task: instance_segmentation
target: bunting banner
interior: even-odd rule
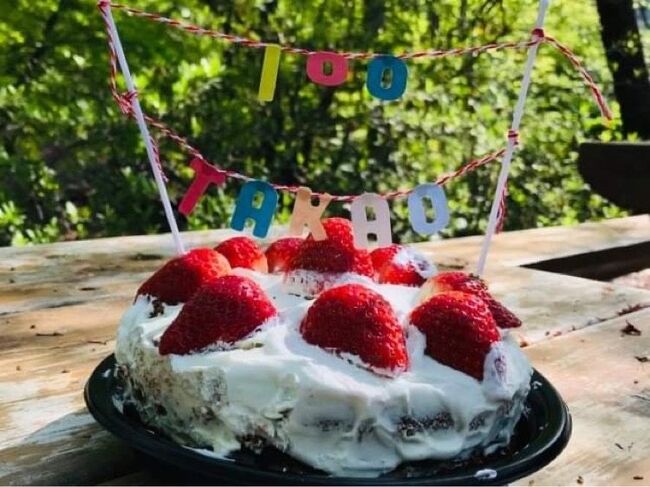
[[[566,46],[544,31],[543,26],[550,0],[540,0],[536,24],[528,39],[443,50],[425,50],[392,54],[368,52],[351,52],[315,51],[290,45],[272,43],[222,32],[106,0],[97,3],[106,28],[109,54],[109,85],[113,97],[124,115],[135,119],[140,130],[177,251],[181,255],[185,250],[165,185],[166,179],[156,142],[149,132],[150,127],[161,136],[171,140],[190,156],[190,166],[194,171],[194,178],[177,208],[181,214],[189,215],[210,187],[224,185],[228,178],[243,181],[232,215],[230,225],[233,229],[243,231],[248,221],[253,221],[252,234],[262,239],[267,235],[277,207],[279,190],[296,194],[288,232],[292,235],[301,235],[306,227],[317,240],[326,237],[319,219],[331,202],[349,203],[356,245],[363,247],[369,246],[368,235],[374,235],[378,246],[390,246],[392,237],[388,199],[406,198],[410,223],[414,231],[423,236],[435,235],[449,223],[450,214],[443,186],[451,180],[496,160],[501,160],[501,167],[477,271],[479,275],[483,272],[492,236],[502,228],[506,213],[507,177],[513,155],[519,144],[519,128],[539,46],[545,44],[558,51],[575,69],[591,95],[605,120],[611,120],[612,114],[599,88],[578,57]],[[221,168],[208,160],[185,138],[157,119],[143,112],[113,16],[113,10],[119,10],[131,15],[197,36],[204,36],[245,48],[262,50],[259,85],[257,99],[264,103],[273,102],[283,55],[305,56],[306,81],[325,87],[337,87],[347,82],[352,61],[365,63],[366,77],[365,87],[372,97],[388,102],[400,99],[408,88],[408,62],[421,58],[437,59],[455,56],[466,56],[506,50],[528,50],[521,87],[504,147],[466,163],[455,170],[440,176],[434,181],[411,188],[394,190],[383,193],[346,194],[332,195],[305,187],[262,181],[232,169]],[[118,65],[128,90],[121,94],[117,87]],[[434,208],[434,219],[427,217],[426,207]],[[370,208],[374,218],[367,217]]]

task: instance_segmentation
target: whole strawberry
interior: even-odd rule
[[[246,337],[271,318],[278,314],[275,307],[257,283],[245,277],[234,275],[228,275],[209,282],[200,288],[185,305],[178,316],[165,331],[160,340],[159,349],[160,355],[173,354],[188,354],[216,344],[231,344]]]
[[[307,296],[314,296],[331,285],[341,276],[346,273],[351,273],[369,277],[372,277],[374,272],[369,251],[354,247],[351,223],[347,220],[340,218],[323,219],[323,224],[328,238],[318,241],[309,236],[302,244],[289,264],[285,278],[285,282],[290,292]]]
[[[200,286],[212,280],[229,273],[232,269],[225,257],[214,250],[207,248],[196,248],[181,256],[173,258],[166,263],[142,284],[138,290],[136,295],[147,295],[168,304],[175,304],[187,302]]]
[[[328,239],[332,240],[345,246],[354,246],[354,242],[353,229],[351,221],[347,219],[339,217],[332,217],[321,220],[321,225],[322,224]],[[313,236],[309,234],[306,240],[313,240]]]
[[[477,276],[458,271],[440,273],[429,279],[422,288],[421,296],[423,300],[434,294],[447,291],[458,291],[468,293],[479,297],[486,302],[497,324],[501,328],[516,328],[522,325],[521,321],[509,310],[492,296],[489,292],[487,286],[483,280]]]
[[[390,305],[382,296],[360,284],[347,284],[324,291],[309,309],[300,326],[300,331],[306,342],[336,353],[346,353],[356,355],[376,372],[383,374],[394,374],[407,369],[409,364],[404,334]]]
[[[264,273],[268,272],[268,268],[266,256],[258,244],[250,238],[245,236],[240,236],[231,238],[220,243],[214,248],[227,258],[232,268],[247,268]]]
[[[394,284],[412,286],[417,287],[422,285],[428,277],[432,276],[436,271],[435,267],[421,254],[409,247],[393,244],[387,247],[377,248],[371,252],[371,257],[375,273],[374,276],[376,281],[383,284]]]
[[[369,253],[364,249],[359,249],[342,245],[329,239],[320,241],[307,240],[299,247],[297,252],[290,264],[288,270],[302,270],[313,271],[321,273],[354,273],[370,277],[373,275],[373,268]]]
[[[492,344],[500,340],[500,335],[488,306],[483,300],[476,296],[461,292],[451,291],[434,295],[411,312],[410,323],[421,331],[426,336],[426,354],[443,364],[467,374],[481,381],[483,378],[485,358]]]
[[[302,238],[294,237],[288,237],[279,239],[271,244],[266,250],[265,253],[268,264],[268,269],[270,273],[279,272],[284,272],[288,267],[291,261],[295,256],[299,248],[304,241]]]

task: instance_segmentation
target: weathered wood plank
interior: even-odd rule
[[[41,309],[64,307],[94,301],[118,297],[128,299],[132,299],[140,285],[152,272],[135,272],[113,277],[90,277],[84,280],[55,283],[16,285],[10,289],[4,289],[1,294],[2,300],[0,304],[0,317],[8,315]]]
[[[0,325],[3,335],[3,339],[0,343],[0,360],[4,361],[11,357],[19,357],[27,360],[34,353],[41,351],[51,353],[54,348],[61,348],[70,344],[84,345],[90,340],[104,340],[113,338],[118,323],[123,312],[132,301],[132,296],[127,296],[91,301],[86,303],[14,314],[0,317]]]
[[[0,485],[93,485],[109,479],[118,478],[133,472],[138,466],[137,457],[133,451],[100,427],[84,409],[60,417],[24,439],[20,444],[0,450]]]
[[[650,362],[642,362],[644,356],[650,359],[650,311],[646,310],[543,343],[530,347],[526,351],[536,368],[550,380],[568,403],[573,419],[573,435],[566,451],[545,469],[517,483],[521,485],[560,485],[573,484],[581,476],[585,485],[649,485],[650,479]],[[639,336],[624,335],[620,332],[628,321],[643,333]],[[636,475],[644,478],[635,480]]]
[[[492,242],[488,266],[497,265],[520,266],[546,260],[594,252],[612,248],[629,246],[650,241],[650,215],[637,216],[583,224],[572,226],[550,227],[501,233],[495,236]],[[431,242],[421,245],[436,255],[453,256],[463,261],[473,269],[476,263],[483,239],[482,235],[469,237]]]
[[[522,319],[524,326],[515,332],[522,338],[522,343],[535,343],[623,315],[635,310],[650,307],[650,292],[642,289],[631,288],[569,276],[517,267],[490,268],[485,276],[494,295],[510,308]]]

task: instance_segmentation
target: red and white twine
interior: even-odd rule
[[[426,50],[405,52],[394,56],[404,60],[423,58],[439,58],[469,55],[476,55],[490,51],[497,51],[507,49],[528,49],[536,44],[547,43],[556,49],[567,58],[576,69],[589,89],[604,118],[611,120],[612,114],[600,90],[593,79],[580,60],[570,49],[551,36],[546,34],[542,28],[532,30],[530,40],[493,43],[477,46],[457,48],[446,50]],[[237,45],[252,48],[261,49],[279,44],[253,39],[249,37],[229,34],[219,31],[198,26],[191,23],[167,17],[157,13],[149,12],[122,4],[109,2],[111,0],[99,0],[98,5],[99,9],[109,8],[121,10],[135,16],[175,28],[197,36],[207,36]],[[335,52],[349,60],[365,60],[386,54],[371,52],[349,52]],[[320,52],[317,51],[285,44],[280,44],[280,48],[284,53],[307,56]]]
[[[112,95],[122,112],[129,117],[133,116],[132,103],[138,92],[120,93],[117,87],[117,59],[115,44],[107,16],[107,9],[116,9],[124,11],[131,15],[181,30],[193,35],[209,37],[244,47],[261,49],[278,44],[253,39],[249,37],[233,35],[189,23],[107,0],[99,0],[97,4],[102,14],[107,33],[109,53],[110,77],[109,84]],[[603,117],[608,120],[612,120],[612,113],[594,80],[577,56],[566,46],[539,28],[532,30],[530,40],[496,43],[445,50],[429,50],[406,52],[396,55],[399,59],[408,60],[423,58],[441,58],[454,56],[475,55],[509,49],[527,49],[539,44],[545,43],[554,48],[570,61],[571,65],[576,69],[589,90]],[[192,156],[208,162],[198,149],[192,146],[187,139],[176,133],[161,121],[145,114],[144,118],[149,125],[155,128],[164,136],[173,141]],[[455,178],[461,176],[503,156],[507,149],[503,148],[467,163],[458,169],[437,178],[436,183],[442,185]],[[336,53],[350,60],[367,60],[385,54],[370,52],[344,52]],[[282,51],[289,54],[308,56],[320,52],[290,45],[279,45]],[[505,190],[499,203],[497,231],[501,231],[505,220],[507,191]],[[247,181],[255,179],[236,171],[225,169],[219,169],[226,177]],[[404,197],[411,193],[412,189],[386,192],[380,195],[388,200]],[[296,192],[300,186],[272,184],[275,189],[281,191]],[[510,130],[506,136],[515,146],[519,146],[519,135],[517,131]],[[350,202],[358,195],[333,195],[332,200],[342,202]],[[157,164],[166,180],[160,162],[158,147],[152,138]]]

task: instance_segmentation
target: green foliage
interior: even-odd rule
[[[262,51],[231,46],[211,39],[193,37],[116,11],[115,15],[145,110],[187,136],[212,162],[272,181],[304,185],[333,193],[357,193],[406,187],[430,180],[468,160],[503,147],[526,53],[517,50],[471,57],[411,62],[407,94],[398,102],[384,103],[372,99],[364,89],[367,62],[353,62],[350,82],[336,89],[324,89],[306,80],[303,57],[283,55],[275,102],[262,104],[256,100]],[[0,0],[0,244],[19,244],[67,239],[164,231],[168,230],[135,123],[124,119],[109,95],[105,36],[99,14],[90,0]],[[445,48],[527,37],[536,13],[537,2],[508,0],[270,0],[217,2],[210,0],[132,0],[132,5],[232,32],[319,49],[362,50],[389,52],[426,48]],[[576,172],[576,145],[585,138],[619,139],[620,122],[605,130],[588,93],[567,61],[549,47],[542,45],[522,129],[523,147],[513,163],[507,229],[571,223],[620,215],[622,211],[592,194]],[[592,5],[581,2],[553,2],[546,29],[584,58],[611,101],[611,83],[599,38],[597,15]],[[446,236],[474,234],[484,230],[499,163],[494,163],[446,186],[453,217]],[[214,228],[227,225],[239,183],[231,182],[222,190],[212,189],[189,219],[179,218],[182,229]],[[187,155],[161,138],[161,150],[172,200],[178,202],[192,178]],[[394,234],[405,240],[413,239],[403,201],[393,204]],[[287,220],[292,199],[283,195],[278,220]],[[344,206],[332,205],[331,213],[346,213]]]

